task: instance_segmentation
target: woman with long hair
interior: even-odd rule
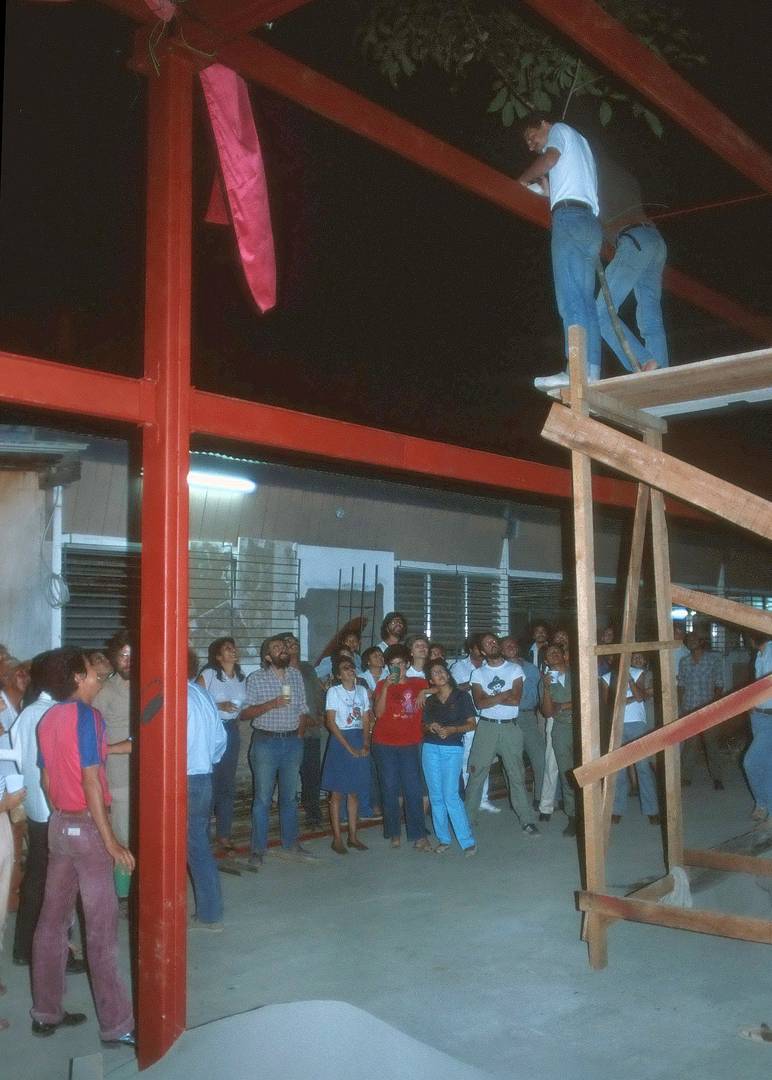
[[[208,648],[208,659],[195,682],[208,692],[215,702],[227,736],[226,748],[220,761],[214,765],[212,779],[213,809],[216,825],[216,841],[222,852],[229,853],[235,849],[231,836],[236,790],[235,780],[240,748],[239,716],[244,703],[246,690],[245,677],[239,663],[239,653],[234,638],[225,635],[212,641]]]
[[[341,855],[347,854],[347,847],[362,851],[368,848],[357,837],[359,808],[360,802],[369,802],[370,776],[370,734],[372,719],[368,690],[357,679],[353,658],[340,654],[333,663],[333,675],[336,681],[327,691],[325,710],[326,725],[330,733],[321,779],[321,789],[329,791],[329,813],[333,835],[332,850]],[[347,846],[343,842],[341,834],[341,801],[345,795],[348,825]]]
[[[469,693],[459,691],[443,660],[433,660],[428,663],[426,671],[430,689],[425,698],[423,718],[424,741],[422,751],[422,765],[429,793],[434,829],[438,842],[434,852],[442,854],[451,847],[450,822],[460,846],[467,856],[475,855],[477,849],[460,792],[460,783],[464,752],[463,734],[474,729],[476,722],[475,709]]]

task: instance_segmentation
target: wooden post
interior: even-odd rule
[[[668,534],[663,493],[657,490],[651,490],[651,509],[653,560],[658,637],[665,640],[673,637],[672,616],[671,575]],[[665,862],[668,869],[683,865],[683,811],[681,787],[680,746],[670,746],[664,752],[665,810]],[[672,653],[663,650],[659,653],[662,724],[671,724],[678,716],[677,686]],[[654,450],[662,451],[662,437],[659,433],[644,432],[644,442]]]
[[[642,565],[649,504],[649,487],[639,484],[630,548],[621,633],[621,643],[635,642]],[[633,646],[621,652],[618,662],[611,730],[609,741],[609,750],[615,750],[621,743],[628,677]],[[608,847],[616,779],[616,774],[610,774],[604,783],[603,824],[604,848]]]
[[[571,451],[574,513],[574,534],[578,640],[580,644],[576,661],[579,677],[579,715],[581,719],[581,761],[592,761],[600,756],[599,696],[598,687],[597,662],[591,650],[581,646],[597,641],[597,628],[591,460],[585,453]],[[602,892],[605,886],[605,849],[603,829],[601,784],[587,786],[583,791],[585,876],[589,892]],[[583,395],[587,385],[585,330],[580,327],[569,327],[569,370],[572,393],[571,411],[587,417],[589,411]],[[595,970],[607,966],[607,921],[601,913],[594,911],[587,914],[583,933],[588,943],[590,964]]]

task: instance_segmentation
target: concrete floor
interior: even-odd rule
[[[375,827],[362,833],[371,851],[335,856],[326,837],[308,843],[321,859],[315,866],[269,859],[258,875],[223,876],[227,928],[222,935],[193,935],[189,945],[189,1028],[196,1028],[195,1058],[204,1061],[209,1046],[214,1056],[209,1076],[236,1078],[223,1054],[222,1027],[211,1022],[271,1004],[315,1001],[347,1003],[467,1065],[501,1078],[537,1075],[542,1080],[765,1080],[772,1075],[772,1044],[755,1044],[736,1037],[739,1026],[772,1020],[772,953],[768,947],[629,923],[616,923],[609,932],[609,968],[591,972],[572,899],[579,878],[575,843],[560,836],[564,818],[558,813],[534,841],[523,837],[510,810],[496,816],[485,815],[477,834],[481,853],[474,859],[416,854],[409,845],[394,853]],[[8,992],[0,1008],[13,1027],[0,1035],[0,1075],[6,1080],[65,1080],[70,1058],[100,1050],[86,978],[71,978],[66,1006],[89,1013],[90,1023],[41,1041],[29,1035],[27,971],[4,963]],[[691,846],[711,846],[748,830],[751,801],[739,771],[732,769],[725,793],[714,793],[703,774],[685,794],[686,836]],[[622,824],[613,829],[608,865],[609,890],[620,893],[663,870],[659,835],[631,800]],[[770,895],[745,875],[710,876],[694,891],[695,906],[772,918]],[[299,1055],[319,1043],[318,1068],[297,1073],[313,1080],[358,1074],[330,1067],[329,1030],[320,1035],[320,1016],[327,1015],[337,1040],[350,1041],[367,1030],[371,1018],[347,1019],[332,1013],[306,1012],[295,1027]],[[245,1061],[238,1045],[255,1046],[255,1025],[274,1014],[262,1013],[225,1026],[233,1061]],[[136,1064],[127,1050],[104,1053],[105,1076],[136,1076]],[[285,1052],[280,1063],[265,1041],[260,1080],[292,1078]],[[192,1079],[180,1051],[157,1076]],[[378,1055],[368,1038],[372,1060],[360,1063],[359,1076],[378,1067]],[[426,1063],[412,1071],[405,1058],[402,1076],[427,1076]],[[275,1031],[284,1032],[276,1012]]]

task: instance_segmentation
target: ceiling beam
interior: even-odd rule
[[[764,190],[772,192],[772,157],[725,114],[700,93],[650,49],[592,0],[524,0],[529,6],[602,64],[720,157]]]
[[[194,17],[200,18],[217,31],[226,40],[238,37],[271,22],[275,21],[299,8],[307,5],[311,0],[235,0],[227,5],[221,0],[196,0],[187,6],[187,11]]]

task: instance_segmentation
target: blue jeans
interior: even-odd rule
[[[643,813],[650,815],[659,814],[655,775],[652,767],[654,759],[648,758],[636,763],[635,767],[638,779],[639,793]],[[626,802],[628,795],[628,776],[627,767],[616,773],[616,780],[613,810],[614,814],[622,815],[626,806]],[[621,746],[634,741],[649,731],[647,724],[642,722],[624,723]]]
[[[743,762],[746,775],[757,806],[768,811],[772,811],[772,714],[763,713],[757,709],[751,711],[752,742],[747,751]]]
[[[422,839],[426,836],[423,808],[423,793],[420,763],[420,744],[401,746],[373,743],[371,749],[378,771],[383,799],[384,831],[387,838],[399,838],[401,834],[401,816],[399,804],[399,793],[403,794],[408,839],[415,841]]]
[[[637,304],[636,319],[639,333],[644,346],[622,321],[626,339],[631,351],[641,366],[653,359],[661,368],[670,365],[661,307],[662,277],[667,257],[666,243],[655,226],[634,226],[618,239],[615,255],[604,271],[614,307],[617,311],[633,291]],[[633,369],[619,342],[610,317],[602,290],[596,301],[601,334],[628,372]]]
[[[196,916],[202,922],[208,923],[221,922],[223,914],[223,907],[218,869],[211,850],[208,835],[208,830],[212,797],[212,774],[199,774],[187,776],[188,804],[187,857],[188,868],[193,885],[196,907]]]
[[[227,736],[226,748],[222,757],[213,767],[212,780],[213,804],[212,808],[216,821],[216,838],[225,840],[231,837],[236,789],[236,775],[240,746],[240,734],[237,718],[224,723]]]
[[[464,746],[446,746],[424,742],[422,752],[422,762],[424,775],[428,788],[435,834],[441,844],[451,844],[449,821],[452,825],[460,847],[466,849],[473,847],[475,843],[463,802],[459,793]]]
[[[252,831],[251,850],[256,853],[266,852],[268,844],[268,822],[274,786],[278,775],[280,828],[282,846],[286,849],[294,848],[298,842],[298,814],[295,796],[303,749],[303,741],[296,736],[282,737],[273,737],[254,731],[249,753],[249,759],[254,781],[254,797],[252,809]]]
[[[552,219],[551,248],[553,275],[557,306],[564,326],[565,351],[568,358],[568,328],[572,325],[582,326],[586,331],[588,376],[597,379],[600,375],[601,355],[601,339],[595,297],[596,263],[599,257],[602,240],[602,230],[598,219],[590,210],[579,207],[563,207],[554,212]]]

